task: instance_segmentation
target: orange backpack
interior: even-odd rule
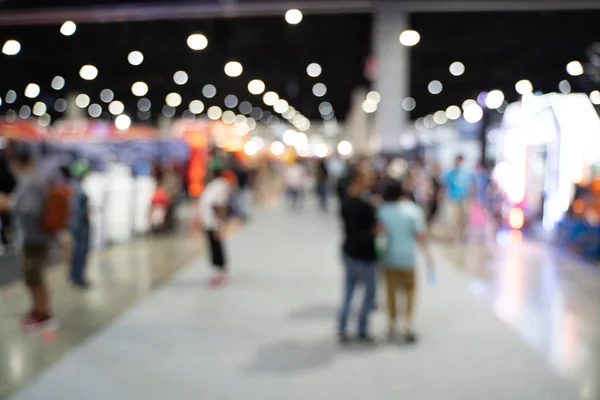
[[[52,234],[58,233],[68,227],[70,216],[70,206],[72,193],[72,189],[67,185],[50,185],[49,188],[46,209],[42,217],[42,229],[46,232]]]

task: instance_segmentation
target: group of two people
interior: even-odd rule
[[[417,339],[413,327],[413,319],[416,291],[416,273],[417,251],[419,243],[425,251],[428,268],[433,268],[426,240],[426,224],[422,209],[413,200],[411,195],[400,180],[389,180],[383,189],[383,204],[379,204],[370,193],[374,182],[374,171],[367,163],[350,167],[346,179],[346,185],[341,195],[341,215],[344,227],[344,239],[342,248],[343,262],[345,269],[343,299],[338,321],[338,333],[340,341],[345,344],[349,339],[347,328],[350,307],[355,289],[359,284],[363,284],[365,288],[363,301],[359,315],[358,328],[358,339],[367,342],[374,341],[369,331],[369,318],[375,306],[379,268],[383,271],[387,292],[387,307],[389,336],[394,337],[401,334],[410,344]],[[399,290],[405,295],[406,303],[401,326],[398,326],[398,313],[396,295]],[[377,244],[380,237],[385,239],[379,250]]]

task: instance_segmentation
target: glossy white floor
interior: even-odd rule
[[[480,399],[543,400],[598,399],[598,370],[592,370],[597,343],[600,278],[584,268],[557,259],[548,252],[513,235],[495,249],[495,256],[484,252],[479,259],[470,257],[479,249],[440,245],[434,246],[439,265],[439,281],[435,286],[421,285],[418,328],[422,341],[412,348],[383,342],[374,349],[357,347],[339,348],[334,338],[334,317],[340,296],[340,268],[338,260],[339,229],[335,216],[325,216],[309,207],[296,216],[279,209],[258,211],[251,223],[230,240],[232,278],[227,287],[211,291],[206,284],[210,271],[201,259],[42,374],[40,378],[13,396],[14,400],[43,399],[215,399],[366,399]],[[384,316],[380,311],[373,317],[373,333],[384,335]]]

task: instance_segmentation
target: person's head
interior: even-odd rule
[[[66,180],[70,180],[72,177],[70,169],[68,166],[62,166],[59,168],[59,172],[62,178]]]
[[[11,168],[15,174],[20,175],[25,174],[33,170],[35,166],[35,160],[34,156],[33,151],[29,145],[25,143],[19,143],[11,148],[10,157],[10,164]]]
[[[383,200],[386,202],[395,202],[399,200],[405,196],[405,192],[403,188],[403,183],[398,180],[390,180],[385,186],[383,190]]]
[[[367,167],[364,164],[359,166],[355,167],[349,169],[348,174],[349,181],[348,186],[349,191],[355,193],[353,194],[358,194],[362,192],[371,188],[373,184],[373,174],[371,169]]]
[[[460,154],[456,156],[455,161],[455,166],[458,167],[462,165],[464,161],[464,156],[461,154]]]

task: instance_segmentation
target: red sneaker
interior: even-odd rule
[[[23,330],[28,332],[45,330],[55,328],[56,322],[52,317],[48,316],[40,316],[34,313],[29,314],[29,315],[21,317],[21,326]]]
[[[209,285],[212,287],[216,287],[220,286],[224,284],[226,280],[226,275],[224,274],[219,274],[215,276],[210,280]]]

